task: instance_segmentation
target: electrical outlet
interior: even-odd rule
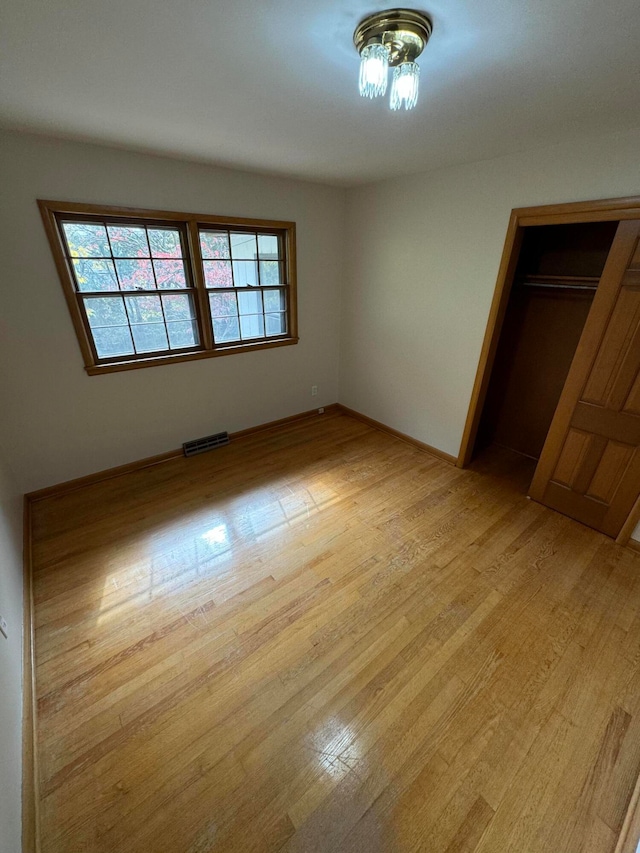
[[[8,638],[8,629],[6,620],[4,617],[0,617],[0,632],[5,636],[3,637]]]
[[[318,410],[318,414],[324,414],[324,407],[320,407]]]
[[[316,396],[318,393],[318,387],[317,385],[313,385],[311,389],[311,394],[312,396]]]

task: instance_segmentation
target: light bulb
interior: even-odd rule
[[[359,80],[359,88],[361,96],[371,98],[385,94],[387,86],[389,54],[389,48],[382,44],[374,43],[366,46],[362,49]]]
[[[403,106],[408,110],[414,108],[417,102],[418,95],[419,77],[420,69],[417,63],[413,62],[406,62],[401,64],[394,69],[393,77],[390,96],[390,106],[392,110],[397,110]]]

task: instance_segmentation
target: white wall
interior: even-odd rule
[[[21,776],[20,772],[22,743],[22,633],[23,621],[22,588],[22,505],[20,491],[0,459],[0,613],[8,622],[8,640],[0,634],[0,853],[17,853],[20,849],[21,825]]]
[[[0,254],[2,261],[0,331],[0,400],[11,401],[4,409],[0,430],[23,489],[28,491],[179,447],[183,441],[220,430],[233,431],[293,414],[338,400],[339,310],[343,261],[345,190],[310,183],[280,179],[68,141],[6,132],[0,134]],[[297,221],[299,345],[92,377],[86,374],[36,204],[37,198],[179,210],[193,212]],[[312,384],[319,385],[318,397],[310,398]]]
[[[0,249],[3,259],[0,324],[0,399],[11,401],[3,413],[0,432],[25,491],[175,448],[184,440],[221,429],[236,430],[340,399],[344,403],[453,455],[458,451],[510,211],[519,206],[640,193],[640,130],[514,155],[348,190],[258,175],[90,145],[9,132],[0,133]],[[298,224],[299,314],[301,341],[298,346],[92,377],[86,374],[36,206],[37,197],[295,220]],[[341,353],[338,323],[345,261]],[[319,397],[310,398],[310,385],[319,385]]]
[[[448,453],[458,453],[510,213],[514,207],[640,194],[640,130],[582,140],[572,145],[562,145],[380,183],[353,190],[349,195],[347,216],[348,270],[343,306],[340,402]]]

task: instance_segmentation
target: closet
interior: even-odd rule
[[[495,325],[499,338],[493,337],[495,352],[489,374],[483,375],[486,391],[477,422],[474,454],[495,443],[537,461],[529,496],[613,537],[627,524],[640,490],[640,218],[618,221],[522,226],[514,239],[508,270],[504,275],[507,287]]]
[[[545,441],[616,232],[617,221],[527,228],[525,232],[478,432],[476,451],[495,443],[538,460]]]

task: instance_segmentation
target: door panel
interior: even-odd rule
[[[630,463],[634,453],[634,447],[612,441],[608,441],[591,478],[586,489],[586,496],[610,505],[615,496],[615,492]]]
[[[636,379],[624,407],[624,411],[631,414],[636,414],[640,415],[640,373],[636,378]]]
[[[618,534],[640,492],[640,220],[631,220],[620,223],[590,312],[531,485],[531,497],[611,536]]]
[[[574,486],[577,473],[581,468],[583,461],[591,443],[591,436],[587,433],[571,428],[568,433],[558,461],[554,477],[555,481],[570,488]]]

